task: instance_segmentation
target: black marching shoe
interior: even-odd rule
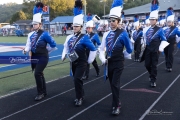
[[[97,77],[101,76],[100,75],[100,71],[99,71],[96,76]]]
[[[172,72],[172,68],[170,68],[169,67],[168,72]]]
[[[84,76],[83,75],[82,80],[88,80],[90,78],[88,76]]]
[[[114,107],[113,106],[112,115],[119,115],[120,113],[120,107]]]
[[[75,99],[74,102],[75,102],[75,106],[81,106],[83,102],[84,99],[82,98],[78,99]]]
[[[172,68],[165,68],[166,71],[171,72],[172,72]]]
[[[42,94],[38,94],[35,98],[34,100],[37,101],[39,101],[43,99],[47,94],[48,93],[44,93]]]
[[[151,82],[150,86],[154,88],[155,86],[156,88],[156,82],[151,81]]]

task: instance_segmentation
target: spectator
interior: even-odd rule
[[[66,30],[67,30],[66,26],[64,26],[64,33],[66,36]]]

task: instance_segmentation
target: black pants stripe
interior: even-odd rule
[[[116,62],[118,61],[114,62],[109,62],[108,65],[108,76],[111,88],[112,94],[112,100],[113,98],[112,103],[112,107],[119,107],[120,103],[120,79],[122,72],[124,68],[124,63],[125,62],[121,61]]]
[[[135,60],[140,58],[139,57],[139,56],[141,52],[141,41],[137,40],[139,41],[135,41],[134,48]]]
[[[149,76],[154,83],[157,79],[157,67],[159,56],[159,52],[155,52],[151,51],[148,49],[146,49],[145,58],[145,66],[148,71],[150,76]]]
[[[166,68],[172,68],[173,64],[174,57],[173,56],[174,48],[174,44],[169,44],[164,50],[165,58],[166,64]]]
[[[82,78],[84,76],[87,65],[87,62],[82,62],[80,61],[76,62],[76,61],[72,63],[72,70],[74,77],[73,75],[74,79],[74,83],[75,87],[76,98],[79,99],[83,97],[84,95],[83,81]]]

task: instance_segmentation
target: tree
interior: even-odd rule
[[[27,18],[24,12],[22,10],[18,12],[19,18],[21,20],[26,20]]]
[[[23,5],[21,5],[13,3],[8,3],[6,4],[0,5],[0,14],[1,18],[0,16],[0,22],[9,22],[11,18],[13,15],[14,14],[19,11],[23,8]]]
[[[50,6],[50,16],[51,18],[55,18],[57,16],[63,15],[67,15],[66,12],[67,11],[72,10],[74,6],[74,0],[55,0],[49,1],[49,2],[48,4],[48,0],[42,0],[43,3]],[[72,15],[72,14],[73,13],[69,14]]]
[[[67,15],[68,16],[73,15],[74,0],[22,0],[24,1],[23,6],[24,6],[21,12],[17,13],[15,13],[12,17],[11,22],[12,20],[23,19],[32,19],[33,17],[33,12],[32,12],[34,7],[36,3],[40,1],[46,5],[50,6],[50,20],[51,20],[58,16],[63,16]],[[86,9],[87,13],[96,14],[101,17],[102,16],[104,15],[104,2],[100,2],[100,0],[86,0],[87,4],[86,7]],[[146,4],[151,2],[151,0],[124,0],[125,4],[123,6],[123,10],[138,6]],[[109,14],[113,0],[106,0],[105,5],[105,14]],[[84,2],[85,0],[82,0],[84,4]],[[16,14],[19,14],[19,17],[17,17],[18,15]],[[16,17],[18,18],[15,18]]]
[[[19,12],[17,12],[11,17],[10,22],[11,24],[16,21],[19,20]]]

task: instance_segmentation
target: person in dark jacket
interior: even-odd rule
[[[105,77],[110,79],[109,80],[110,84],[112,93],[112,99],[113,97],[112,104],[112,114],[115,115],[119,115],[120,113],[121,104],[120,101],[120,78],[124,68],[124,55],[123,50],[125,46],[126,48],[126,52],[130,54],[132,51],[132,45],[128,35],[127,31],[123,29],[119,29],[118,27],[121,17],[121,11],[123,7],[123,0],[114,0],[111,10],[110,9],[109,19],[111,30],[107,32],[105,32],[103,36],[102,41],[100,48],[100,52],[99,57],[103,64],[105,64]],[[106,50],[106,55],[104,55],[105,53]]]
[[[44,98],[47,94],[46,88],[46,84],[43,72],[47,65],[49,60],[49,55],[47,54],[53,50],[57,49],[55,40],[52,38],[48,32],[44,31],[41,29],[42,25],[41,21],[42,11],[43,7],[44,7],[43,3],[39,2],[38,2],[34,8],[33,23],[32,21],[34,31],[30,32],[28,35],[26,46],[23,52],[25,54],[30,51],[31,60],[37,60],[35,61],[31,61],[31,65],[33,72],[34,70],[35,81],[36,79],[37,92],[37,96],[35,97],[35,101],[38,101]],[[49,43],[50,47],[49,51],[47,48],[47,47]]]

